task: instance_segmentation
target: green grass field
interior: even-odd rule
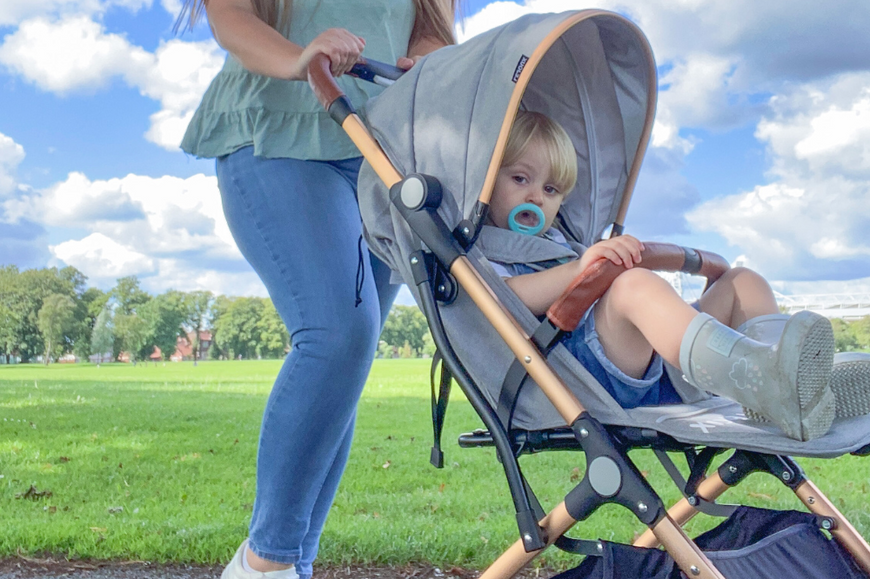
[[[254,495],[256,449],[261,412],[280,361],[187,363],[142,366],[37,365],[0,367],[0,556],[47,553],[82,558],[218,563],[227,561],[245,535]],[[456,435],[480,426],[469,405],[456,393],[449,409],[444,440],[447,467],[439,471],[428,465],[431,437],[427,360],[380,360],[375,363],[360,406],[354,449],[322,541],[320,563],[400,564],[413,562],[483,568],[517,538],[514,515],[501,468],[490,449],[462,450],[455,445]],[[868,465],[856,457],[828,461],[804,459],[802,466],[866,537],[870,530]],[[547,509],[561,500],[582,474],[583,456],[573,453],[548,453],[524,458],[523,469]],[[628,541],[643,527],[624,510],[610,505],[574,529],[573,536]],[[768,508],[799,508],[796,498],[772,478],[757,474],[725,497]],[[638,464],[669,504],[680,496],[650,454],[637,452]],[[574,559],[549,551],[538,561],[559,568]],[[715,522],[707,519],[690,523],[690,532],[710,527]]]

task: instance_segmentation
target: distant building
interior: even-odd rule
[[[194,360],[193,342],[194,340],[194,332],[189,332],[184,336],[179,336],[177,341],[176,350],[170,358],[173,362]],[[212,334],[208,331],[201,331],[199,334],[199,346],[196,357],[197,360],[205,359],[212,342]]]

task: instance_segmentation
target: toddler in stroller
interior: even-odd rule
[[[574,188],[577,171],[573,142],[561,126],[541,113],[520,111],[513,125],[491,199],[488,226],[509,230],[505,235],[537,235],[567,248],[568,256],[536,263],[489,263],[533,313],[542,316],[578,275],[597,259],[607,259],[628,269],[586,313],[579,327],[562,342],[624,408],[681,402],[663,369],[663,360],[681,369],[691,385],[742,403],[751,414],[772,420],[794,439],[809,440],[826,434],[835,416],[835,398],[829,386],[835,342],[829,320],[809,311],[800,312],[778,326],[780,334],[765,344],[752,339],[754,326],[766,324],[779,313],[773,293],[764,278],[746,268],[729,269],[693,307],[685,303],[664,279],[648,270],[632,266],[641,262],[642,243],[628,234],[597,242],[577,256],[562,235],[553,225],[564,197]],[[841,413],[854,413],[844,401]],[[711,376],[728,376],[728,380],[713,380]],[[492,233],[482,235],[484,247]]]

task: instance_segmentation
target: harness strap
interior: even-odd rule
[[[525,384],[528,376],[525,366],[518,360],[514,360],[506,375],[499,394],[498,405],[496,409],[499,419],[507,431],[511,430],[513,416],[521,390]],[[565,333],[558,328],[545,318],[532,335],[531,339],[541,352],[546,356],[557,345]]]
[[[431,395],[431,404],[434,441],[430,457],[430,463],[436,468],[444,468],[444,457],[441,448],[441,436],[453,377],[446,365],[442,361],[441,353],[436,350],[433,359],[430,373]],[[441,362],[441,371],[438,392],[437,395],[435,381],[437,367]]]

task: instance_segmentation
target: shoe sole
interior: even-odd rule
[[[794,375],[800,411],[800,439],[804,441],[810,440],[823,436],[829,429],[836,411],[836,401],[829,387],[834,355],[834,340],[833,331],[829,319],[808,311],[803,311],[796,314],[787,322],[780,345],[783,368],[790,375]]]
[[[831,376],[830,387],[836,399],[836,418],[848,418],[870,414],[870,354],[864,353],[841,353],[834,356],[834,369]]]
[[[776,422],[788,436],[804,441],[813,440],[827,433],[837,413],[837,400],[829,385],[831,377],[834,352],[833,330],[828,319],[806,310],[794,315],[786,324],[780,344],[780,369],[794,386],[798,400],[797,417],[785,412],[778,421],[745,407],[744,414],[750,420],[761,422]],[[859,402],[867,404],[870,410],[870,386]],[[857,400],[849,406],[857,411],[859,404]],[[870,374],[870,363],[867,370]]]

